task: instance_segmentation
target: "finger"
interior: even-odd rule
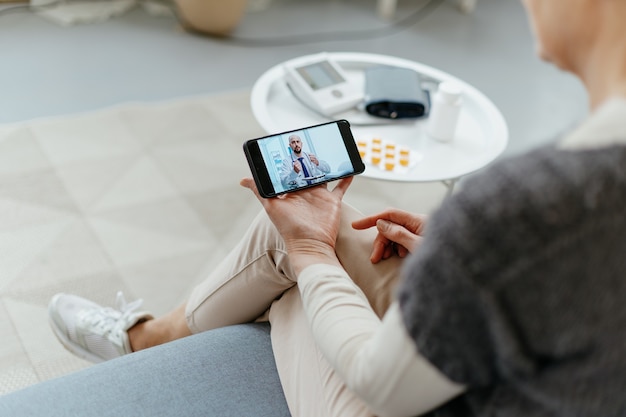
[[[352,227],[358,230],[366,229],[375,226],[377,221],[381,219],[389,221],[405,227],[415,234],[419,234],[422,230],[424,225],[425,217],[421,215],[417,215],[395,208],[389,208],[381,212],[352,222]]]
[[[264,199],[260,195],[253,179],[248,177],[241,179],[240,181],[240,185],[251,190],[259,200],[262,204]]]
[[[376,223],[379,233],[391,241],[399,244],[407,248],[410,252],[416,247],[418,239],[417,235],[408,230],[404,227],[396,224],[389,221],[380,219]]]
[[[359,219],[352,222],[352,227],[358,230],[362,230],[376,226],[376,222],[380,219],[391,220],[392,214],[389,214],[397,209],[389,208],[381,212],[368,216]]]
[[[370,257],[370,261],[375,264],[382,260],[387,243],[381,240],[376,239],[373,243],[373,247],[372,252]],[[387,242],[388,242],[384,237],[382,238]]]
[[[388,259],[394,255],[393,243],[392,245],[390,242],[390,244],[386,246],[384,251],[383,258],[384,260]]]
[[[397,255],[402,258],[406,257],[409,253],[408,249],[403,246],[398,244],[396,247]]]
[[[335,194],[338,194],[339,198],[342,199],[349,187],[352,182],[354,177],[350,176],[351,177],[344,178],[338,181],[338,183],[335,187],[332,192]]]
[[[422,230],[425,223],[425,217],[421,215],[417,215],[403,210],[394,208],[386,209],[382,214],[380,218],[402,226],[415,234],[419,234]]]
[[[258,192],[256,185],[253,179],[249,177],[245,177],[240,180],[240,185],[253,191],[254,192]]]
[[[364,221],[367,219],[358,219],[360,220],[356,220],[351,223],[352,228],[356,230],[364,230],[375,226],[376,224],[376,220],[370,222],[368,221]]]

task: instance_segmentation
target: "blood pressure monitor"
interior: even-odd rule
[[[327,116],[331,116],[337,113],[354,107],[364,100],[363,85],[349,80],[342,68],[325,53],[288,61],[284,64],[285,76],[287,83],[295,95],[308,106]]]

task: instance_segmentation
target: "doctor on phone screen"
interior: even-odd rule
[[[325,174],[330,172],[330,167],[328,163],[319,159],[314,155],[303,151],[302,141],[299,135],[294,134],[289,136],[290,158],[284,160],[281,169],[280,177],[282,182],[286,187],[291,188],[298,186],[311,184],[322,179]]]

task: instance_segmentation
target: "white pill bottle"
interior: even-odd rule
[[[462,105],[462,90],[458,84],[448,81],[444,81],[439,84],[438,89],[433,98],[427,124],[427,134],[434,139],[441,142],[451,142],[454,138]]]

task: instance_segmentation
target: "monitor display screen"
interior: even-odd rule
[[[296,69],[298,73],[313,90],[317,90],[341,83],[345,81],[341,75],[334,69],[330,63],[326,61],[320,62],[303,66]]]

